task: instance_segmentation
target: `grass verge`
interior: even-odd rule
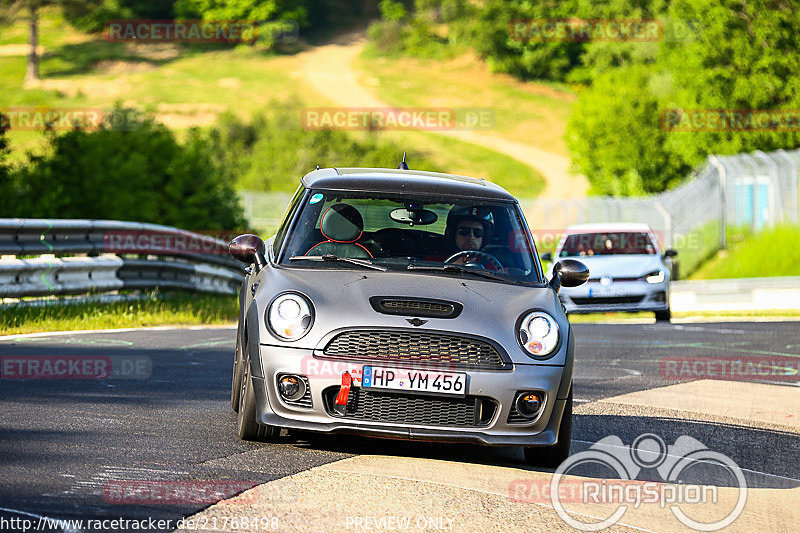
[[[133,301],[105,302],[87,302],[38,306],[0,305],[0,334],[5,335],[53,331],[123,328],[168,325],[231,324],[237,320],[239,308],[237,296],[203,295],[175,292],[153,293],[147,295],[144,299]]]
[[[720,321],[755,321],[784,320],[788,319],[795,320],[800,320],[800,309],[794,310],[777,310],[727,311],[694,311],[672,312],[672,319],[677,322],[690,321],[707,321],[711,322]],[[638,323],[655,321],[653,313],[645,312],[628,313],[623,312],[615,313],[577,314],[569,314],[570,323],[576,324],[589,323],[625,322]]]
[[[745,237],[717,253],[713,258],[704,263],[689,279],[717,279],[786,276],[800,276],[800,226],[779,226]],[[731,240],[737,236],[733,234]]]

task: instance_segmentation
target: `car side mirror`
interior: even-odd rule
[[[552,277],[548,285],[557,292],[562,286],[567,287],[576,287],[586,282],[589,277],[589,270],[587,266],[581,262],[573,259],[564,259],[555,264]]]
[[[541,255],[541,261],[546,262],[552,262],[552,254],[549,252],[548,252]]]
[[[677,256],[678,254],[677,250],[671,249],[666,249],[663,254],[664,258],[673,258]]]
[[[251,234],[246,234],[235,237],[230,243],[228,249],[231,255],[238,260],[249,265],[255,263],[257,272],[267,265],[265,254],[266,247],[262,239],[255,235]]]

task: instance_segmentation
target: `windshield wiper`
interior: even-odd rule
[[[389,270],[385,267],[373,264],[370,260],[358,259],[338,256],[333,254],[325,254],[317,256],[291,256],[288,261],[305,260],[331,262],[344,262],[371,269],[382,271],[386,271]]]
[[[500,281],[516,283],[516,281],[507,277],[495,274],[484,270],[480,270],[469,268],[454,264],[447,264],[440,266],[427,266],[411,264],[407,266],[407,270],[441,271],[445,272],[464,273],[472,274],[489,279]]]

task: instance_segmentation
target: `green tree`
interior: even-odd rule
[[[11,216],[38,217],[115,219],[165,224],[195,230],[234,229],[244,226],[237,197],[231,185],[231,174],[214,157],[208,140],[198,130],[189,130],[185,143],[179,143],[166,127],[133,111],[118,109],[101,127],[93,131],[74,130],[61,134],[49,133],[47,150],[44,155],[32,156],[28,164],[16,170],[12,179],[16,190]]]
[[[799,109],[800,105],[800,21],[796,3],[779,0],[674,0],[669,11],[672,19],[694,21],[692,31],[683,35],[668,34],[663,43],[658,67],[668,74],[671,90],[662,100],[663,108],[710,109]],[[728,154],[758,150],[768,151],[800,147],[800,132],[752,131],[676,132],[668,137],[668,149],[691,164],[700,163],[709,153]]]
[[[574,168],[588,177],[593,194],[634,195],[661,191],[681,179],[691,168],[679,158],[665,149],[667,134],[661,127],[659,102],[654,90],[656,84],[645,66],[637,65],[612,70],[596,79],[592,87],[581,94],[573,109],[567,128],[567,144],[573,156]]]
[[[39,11],[43,8],[49,6],[56,6],[61,8],[68,20],[76,20],[100,6],[103,0],[0,0],[0,22],[8,23],[20,15],[27,16],[29,27],[29,51],[27,60],[25,82],[38,80],[40,78],[38,49],[39,41]]]

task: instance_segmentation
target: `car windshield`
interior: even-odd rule
[[[469,277],[507,282],[541,282],[528,235],[516,205],[512,203],[450,198],[399,197],[391,194],[312,190],[306,194],[279,254],[279,264],[319,268],[374,269],[429,273]]]
[[[603,233],[598,232],[594,233],[582,233],[569,235],[565,240],[560,252],[559,257],[580,256],[635,254],[656,254],[656,249],[648,234],[643,232],[609,232]]]

